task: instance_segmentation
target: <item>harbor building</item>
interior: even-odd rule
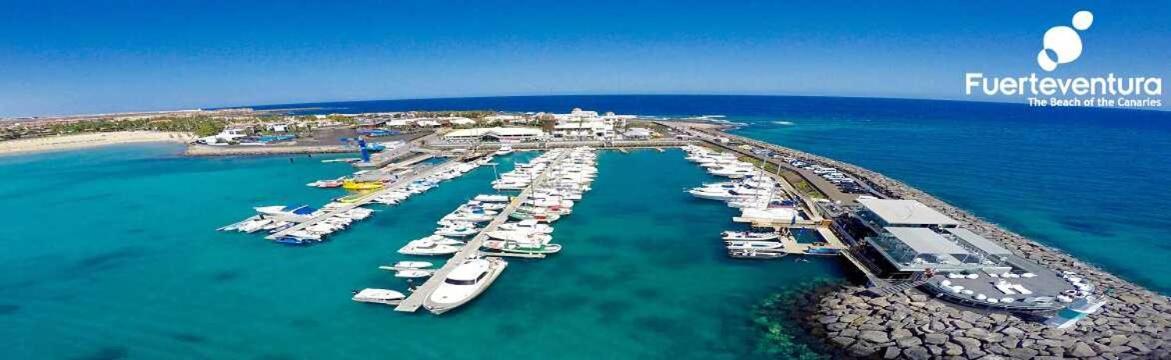
[[[943,299],[969,306],[1023,312],[1055,310],[1089,294],[1094,287],[1073,274],[1060,274],[1014,254],[1003,246],[963,227],[955,220],[914,200],[859,198],[855,209],[835,219],[835,227],[851,245],[851,252],[861,258],[869,270],[891,281],[905,281]]]
[[[545,132],[536,128],[514,127],[493,127],[491,128],[474,128],[454,130],[444,135],[443,139],[448,142],[459,143],[484,142],[515,142],[532,141],[544,139],[546,136]]]
[[[604,115],[600,115],[595,111],[587,111],[575,107],[569,114],[551,114],[555,121],[550,134],[555,138],[579,140],[604,140],[617,138],[619,130],[626,127],[627,121],[636,117],[632,115],[619,115],[609,112]]]

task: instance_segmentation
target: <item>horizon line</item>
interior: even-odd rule
[[[296,105],[336,103],[357,103],[387,101],[414,101],[504,98],[545,97],[604,96],[680,96],[715,97],[751,97],[828,98],[860,99],[926,101],[992,104],[1030,106],[1025,102],[986,101],[961,99],[869,96],[863,95],[809,95],[732,93],[724,94],[714,93],[567,93],[563,94],[526,94],[420,97],[363,99],[357,100],[331,100],[300,102],[222,106],[214,106],[187,108],[133,110],[109,112],[31,115],[19,116],[0,116],[0,121],[7,121],[25,119],[38,119],[62,117],[104,116],[128,114],[156,113],[209,110],[241,109],[245,108],[291,106]],[[1171,108],[1159,107],[1129,108],[1119,107],[1088,107],[1088,109],[1101,110],[1171,112]],[[1078,106],[1052,107],[1056,109],[1087,108]]]

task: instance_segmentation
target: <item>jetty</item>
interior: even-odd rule
[[[457,253],[453,256],[425,282],[419,286],[395,308],[396,311],[405,312],[415,312],[422,306],[424,302],[447,277],[449,273],[465,261],[485,254],[480,251],[483,242],[489,238],[488,234],[507,221],[512,213],[525,202],[537,185],[544,181],[548,174],[569,154],[564,152],[551,162],[530,184],[516,196],[512,198],[510,203],[487,225],[475,236]],[[520,254],[512,254],[517,257],[528,257]],[[492,253],[491,256],[501,256],[502,254]]]
[[[402,188],[413,181],[433,173],[448,169],[455,166],[461,162],[455,161],[450,161],[439,165],[425,168],[412,172],[400,177],[395,181],[382,188],[368,193],[352,202],[346,203],[345,205],[323,210],[321,214],[305,220],[293,226],[275,233],[266,236],[266,239],[275,240],[318,223],[336,215],[370,203],[379,196]]]

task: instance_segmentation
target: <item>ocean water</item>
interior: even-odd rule
[[[136,145],[0,158],[1,208],[0,251],[0,346],[6,359],[67,358],[94,359],[219,358],[248,359],[343,358],[477,359],[482,358],[753,358],[757,335],[750,323],[750,308],[770,293],[813,279],[841,279],[843,267],[834,260],[756,262],[730,260],[723,255],[717,233],[731,227],[732,210],[719,203],[691,198],[682,190],[714,179],[683,159],[680,151],[601,152],[598,179],[572,215],[556,223],[555,241],[566,248],[545,260],[515,260],[488,291],[469,305],[441,316],[396,313],[389,307],[351,302],[350,291],[366,287],[405,289],[405,283],[376,267],[409,258],[394,252],[408,241],[431,233],[434,221],[474,194],[491,190],[492,168],[483,167],[395,207],[375,207],[378,213],[320,245],[288,247],[267,242],[258,235],[217,232],[213,229],[250,215],[250,206],[305,203],[319,206],[342,191],[308,188],[303,183],[352,172],[347,164],[320,164],[324,156],[183,158],[176,145]],[[499,160],[501,172],[534,153],[520,153]]]
[[[620,95],[469,98],[277,105],[257,108],[316,108],[301,111],[312,113],[407,110],[412,109],[486,109],[520,111],[566,112],[574,107],[627,114],[666,116],[726,115],[724,119],[746,125],[736,133],[860,165],[896,178],[1014,231],[1067,252],[1162,293],[1171,295],[1171,263],[1164,260],[1171,251],[1171,213],[1164,204],[1171,194],[1171,112],[1072,108],[1032,108],[1025,105],[944,101],[816,97],[742,96],[631,96]]]

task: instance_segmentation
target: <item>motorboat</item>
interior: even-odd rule
[[[321,188],[334,188],[339,187],[343,185],[343,179],[336,179],[332,180],[320,180],[316,181],[306,184],[307,186]]]
[[[415,269],[404,269],[396,271],[394,276],[398,278],[416,278],[429,277],[435,272],[431,270]]]
[[[509,197],[506,195],[492,195],[483,194],[477,195],[474,199],[475,201],[488,202],[493,202],[506,203],[510,201]]]
[[[561,215],[556,213],[536,212],[515,211],[510,214],[510,218],[518,220],[533,220],[545,223],[551,223],[561,218]]]
[[[349,190],[363,191],[364,190],[374,190],[381,189],[384,185],[383,183],[375,181],[356,181],[351,179],[347,179],[342,182],[342,188]]]
[[[721,234],[723,240],[734,240],[761,241],[774,240],[780,237],[779,233],[775,232],[759,232],[737,231],[723,231]]]
[[[546,224],[543,224],[535,220],[521,220],[523,221],[502,224],[497,228],[507,231],[521,231],[533,233],[550,234],[553,232],[554,228]]]
[[[514,151],[512,147],[508,145],[504,145],[499,148],[494,154],[494,155],[498,156],[502,156],[510,154]]]
[[[416,240],[410,242],[406,245],[398,250],[399,253],[409,255],[444,255],[453,254],[460,251],[460,247],[452,245],[442,244],[438,244],[433,240],[426,238],[422,239]]]
[[[501,240],[487,240],[482,243],[482,248],[511,253],[549,254],[556,253],[561,250],[561,245],[557,244],[548,244],[508,241]]]
[[[392,290],[384,289],[367,288],[356,292],[352,298],[354,301],[390,305],[398,305],[406,296],[400,292]]]
[[[481,259],[470,259],[460,264],[450,272],[440,285],[424,300],[423,306],[434,314],[441,314],[467,303],[483,292],[499,275],[506,267],[508,263],[500,258],[489,257]]]
[[[473,213],[456,211],[441,218],[440,222],[467,222],[472,223],[487,222],[493,220],[495,216],[481,213]]]
[[[548,234],[537,233],[522,231],[505,231],[497,230],[488,232],[487,234],[490,238],[509,241],[530,243],[537,244],[546,244],[552,240],[552,236]]]
[[[741,250],[729,250],[728,255],[733,258],[752,259],[774,259],[783,257],[787,255],[786,253],[778,252],[772,252],[752,250]]]
[[[783,248],[783,244],[778,242],[768,241],[737,240],[735,241],[726,241],[725,243],[728,249],[733,250],[777,250]]]
[[[273,220],[261,217],[258,217],[253,220],[247,222],[240,225],[235,229],[238,231],[248,233],[252,233],[261,230],[265,227],[273,223]]]
[[[422,261],[400,261],[393,265],[394,268],[399,269],[417,269],[428,268],[434,265],[430,262]]]
[[[476,234],[481,230],[471,225],[450,225],[448,226],[443,226],[437,229],[434,233],[436,235],[458,237],[464,237]]]
[[[436,244],[443,245],[461,246],[464,245],[464,242],[459,240],[447,238],[448,237],[437,235],[430,235],[418,240],[425,240],[433,242]]]

